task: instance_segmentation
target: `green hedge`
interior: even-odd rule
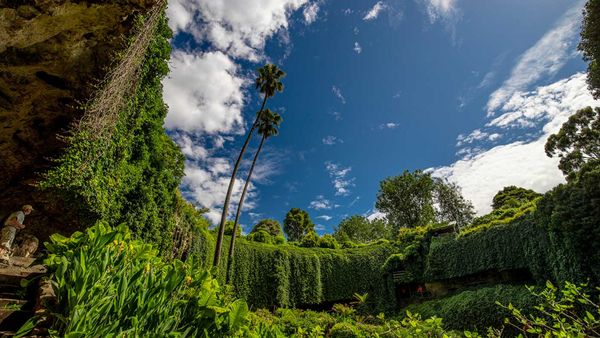
[[[464,276],[490,270],[498,271],[525,268],[531,272],[535,280],[542,283],[550,277],[546,262],[549,246],[547,234],[534,223],[532,217],[525,217],[514,223],[506,225],[493,227],[487,230],[473,233],[468,236],[450,240],[433,240],[430,245],[429,252],[426,259],[425,280],[432,281]]]
[[[245,299],[253,308],[289,307],[314,305],[326,302],[336,302],[352,300],[354,293],[369,293],[368,302],[372,309],[380,311],[389,310],[395,308],[394,286],[391,278],[381,267],[389,255],[398,249],[387,243],[348,249],[304,248],[288,244],[274,245],[249,241],[241,238],[236,241],[236,247],[232,269],[231,282],[236,296]],[[212,261],[215,240],[209,232],[201,232],[199,238],[195,240],[193,254],[207,265]],[[218,269],[217,276],[223,282],[226,257]],[[229,238],[225,238],[224,247],[228,248]]]
[[[510,313],[495,303],[498,301],[504,305],[512,304],[526,312],[531,310],[540,301],[537,297],[528,291],[525,286],[497,285],[496,286],[464,291],[458,294],[440,299],[427,301],[420,304],[410,305],[402,310],[403,315],[407,312],[420,314],[424,318],[435,316],[443,318],[444,328],[448,330],[473,330],[484,332],[487,327],[498,327],[502,326],[504,318],[510,317]]]

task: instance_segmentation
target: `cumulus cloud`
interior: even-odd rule
[[[331,135],[328,135],[322,139],[323,144],[326,145],[333,145],[343,143],[343,140]]]
[[[488,116],[494,115],[496,110],[509,98],[516,92],[524,90],[531,85],[543,77],[550,77],[554,75],[561,69],[568,59],[575,55],[574,51],[574,47],[578,40],[579,29],[582,18],[582,9],[585,1],[580,0],[560,18],[553,28],[549,31],[534,45],[521,55],[509,78],[492,94],[487,104]]]
[[[206,216],[214,224],[218,223],[221,216],[222,208],[230,178],[230,165],[226,158],[212,158],[202,162],[202,166],[197,164],[188,162],[185,169],[185,174],[182,184],[182,192],[187,198],[191,199],[201,206],[210,209]],[[245,180],[237,178],[235,183],[229,210],[229,214],[233,214],[237,208],[237,203],[241,195]],[[245,201],[243,210],[252,210],[256,205],[254,200],[255,194],[255,187],[251,182],[248,189],[248,196]]]
[[[165,120],[165,128],[194,132],[218,133],[223,132],[243,132],[243,123],[242,110],[244,103],[243,86],[248,82],[239,73],[239,67],[226,55],[220,52],[211,52],[200,55],[195,55],[180,51],[175,51],[171,57],[171,75],[163,80],[165,102],[169,107],[169,113]]]
[[[328,215],[322,215],[315,217],[318,219],[322,219],[326,221],[328,221],[332,219],[332,217]]]
[[[346,196],[350,194],[350,188],[354,186],[354,178],[349,178],[348,175],[351,171],[351,167],[342,167],[340,164],[329,161],[325,163],[326,169],[332,181],[335,191],[335,196]]]
[[[312,22],[317,18],[318,6],[308,4],[308,0],[267,0],[261,1],[229,0],[170,0],[167,12],[169,23],[175,35],[182,33],[193,37],[198,44],[203,46],[203,51],[185,50],[173,50],[170,65],[171,75],[163,81],[165,102],[170,106],[165,123],[186,157],[186,167],[181,189],[185,197],[210,210],[208,218],[215,223],[220,217],[220,209],[228,186],[232,160],[223,148],[224,143],[232,140],[232,135],[243,133],[245,125],[242,113],[246,102],[245,91],[249,83],[239,62],[244,61],[258,62],[265,59],[264,50],[267,39],[277,35],[281,44],[290,45],[288,30],[290,15],[304,6],[303,14],[307,23]],[[253,183],[269,183],[268,177],[278,172],[276,157],[271,159],[268,151],[262,155],[253,175]],[[257,194],[255,185],[251,183],[244,209],[250,210],[256,206]],[[234,212],[244,181],[237,179],[230,209]],[[240,172],[237,177],[245,177],[245,173]]]
[[[331,201],[327,199],[322,195],[318,195],[315,199],[315,200],[311,201],[309,205],[309,208],[317,210],[327,210],[331,209],[335,206],[334,205]]]
[[[340,89],[334,85],[333,87],[332,85],[332,91],[337,98],[343,103],[341,104],[345,104],[346,102],[345,98],[342,93]]]
[[[386,9],[387,7],[388,6],[381,1],[378,1],[367,13],[363,18],[363,20],[367,21],[376,19],[382,11]]]
[[[559,159],[547,157],[543,149],[548,136],[558,131],[563,123],[577,110],[587,106],[598,106],[599,102],[595,101],[588,92],[584,73],[579,73],[570,77],[528,92],[516,91],[498,109],[504,113],[486,125],[491,129],[513,129],[538,127],[542,133],[532,140],[518,141],[496,146],[488,150],[468,148],[469,152],[476,151],[475,153],[466,153],[462,159],[449,166],[433,169],[434,175],[447,178],[461,186],[463,194],[472,201],[478,214],[484,214],[491,210],[490,204],[495,193],[505,186],[514,185],[532,189],[539,192],[544,192],[564,181],[562,173],[557,167]],[[477,130],[470,135],[473,142],[480,137],[490,139],[494,133]]]
[[[314,2],[309,4],[304,7],[303,12],[304,19],[306,24],[310,24],[314,22],[317,18],[319,10],[319,4],[316,2]]]
[[[257,1],[235,0],[170,0],[167,12],[170,24],[175,33],[184,32],[191,34],[198,43],[209,43],[211,47],[224,52],[233,57],[257,61],[263,59],[263,52],[266,40],[277,32],[288,28],[289,24],[288,17],[295,11],[307,4],[308,0],[273,0]]]

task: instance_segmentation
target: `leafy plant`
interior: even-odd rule
[[[238,330],[245,322],[248,308],[243,300],[229,301],[209,271],[195,268],[195,262],[184,263],[177,260],[167,263],[157,256],[157,252],[152,245],[131,239],[131,234],[125,226],[114,229],[101,222],[83,232],[77,232],[68,238],[56,234],[51,237],[51,242],[46,244],[49,254],[44,261],[51,273],[50,277],[54,291],[58,299],[58,304],[52,311],[53,318],[52,333],[68,337],[92,336],[96,337],[127,336],[180,336],[218,336]]]

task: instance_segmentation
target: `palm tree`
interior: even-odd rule
[[[218,266],[220,260],[221,254],[222,241],[224,236],[225,225],[232,192],[238,169],[249,142],[257,126],[261,115],[264,109],[267,99],[274,96],[277,91],[283,92],[283,85],[280,81],[286,74],[274,64],[268,64],[258,69],[258,77],[256,78],[255,85],[259,92],[264,94],[264,98],[261,107],[251,128],[241,150],[235,163],[224,203],[217,238],[213,266]]]
[[[260,118],[258,126],[258,132],[262,137],[258,148],[256,152],[245,183],[238,205],[229,249],[226,273],[226,283],[228,283],[230,278],[230,270],[233,257],[236,234],[239,219],[244,201],[254,168],[261,150],[266,139],[270,137],[278,134],[277,128],[283,119],[279,114],[275,113],[268,109],[265,109]]]

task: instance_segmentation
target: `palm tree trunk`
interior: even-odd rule
[[[258,113],[249,133],[240,152],[235,164],[229,184],[222,212],[216,244],[214,258],[213,262],[213,266],[218,266],[221,256],[222,241],[224,236],[225,224],[228,212],[228,210],[235,180],[239,166],[254,131],[257,126],[258,122],[266,103],[267,99],[267,95],[265,95],[261,108]]]
[[[233,232],[231,236],[231,240],[229,248],[227,265],[226,274],[226,283],[229,283],[230,277],[230,273],[231,265],[233,260],[233,256],[239,218],[240,216],[243,204],[255,165],[258,157],[263,145],[266,138],[267,137],[263,136],[260,143],[255,155],[247,177],[239,202],[237,209],[236,216],[234,223]]]

